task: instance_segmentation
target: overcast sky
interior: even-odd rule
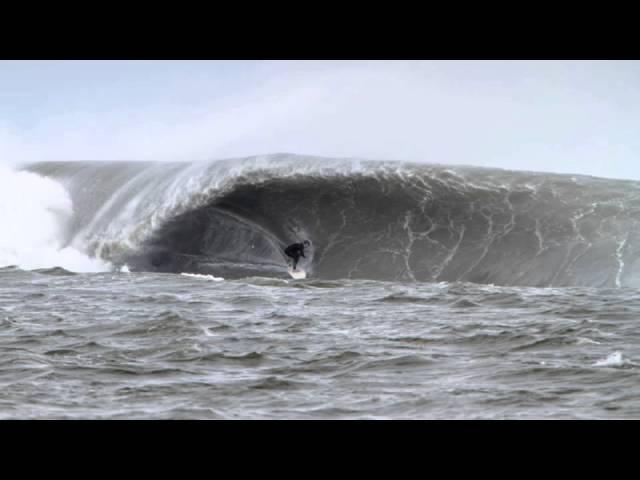
[[[577,173],[618,178],[640,179],[640,61],[381,61],[377,62],[351,61],[252,61],[0,61],[0,163],[12,164],[43,160],[195,160],[284,152],[316,155],[492,166],[512,169]]]

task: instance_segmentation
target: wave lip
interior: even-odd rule
[[[282,251],[287,244],[309,238],[313,245],[304,268],[316,279],[351,278],[394,281],[469,282],[508,286],[576,286],[611,287],[640,286],[637,264],[640,251],[638,216],[640,209],[640,183],[589,177],[477,168],[311,157],[279,154],[241,159],[195,163],[112,162],[64,162],[35,164],[29,169],[63,183],[73,200],[74,212],[64,243],[117,266],[127,264],[131,270],[200,274],[228,278],[252,276],[286,277],[286,262]]]

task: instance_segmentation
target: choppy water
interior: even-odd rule
[[[159,273],[106,273],[72,274],[60,269],[34,271],[0,268],[0,418],[281,419],[363,419],[640,418],[640,335],[637,324],[640,313],[640,290],[628,289],[501,287],[463,283],[404,283],[363,280],[290,280],[256,277],[226,281]]]

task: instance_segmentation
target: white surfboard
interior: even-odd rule
[[[306,276],[306,272],[303,269],[299,268],[295,269],[297,270],[293,270],[289,267],[288,272],[292,278],[297,279],[305,279],[307,275]]]

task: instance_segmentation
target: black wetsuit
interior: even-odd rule
[[[288,246],[284,251],[285,254],[293,259],[293,270],[295,270],[300,257],[306,258],[304,254],[304,249],[305,247],[303,243],[295,243]]]

